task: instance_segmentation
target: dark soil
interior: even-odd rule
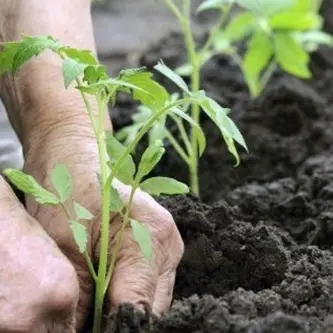
[[[203,88],[221,104],[232,108],[232,116],[246,139],[250,153],[241,152],[241,165],[235,168],[217,129],[206,118],[202,119],[205,132],[209,133],[208,146],[200,165],[202,201],[190,196],[164,199],[162,203],[173,215],[186,245],[185,253],[178,271],[175,289],[175,299],[171,310],[160,320],[135,312],[126,304],[110,317],[107,332],[128,333],[145,332],[160,333],[278,333],[333,332],[333,103],[333,50],[323,49],[313,54],[312,61],[313,80],[303,81],[278,72],[259,99],[251,102],[239,71],[226,58],[216,57],[205,66],[202,75]],[[171,66],[179,65],[184,57],[181,39],[177,36],[172,36],[142,57],[142,64],[150,66],[161,58]],[[186,169],[170,148],[157,173],[187,181]],[[135,107],[124,98],[113,114],[115,129],[130,122],[130,112]],[[333,33],[333,1],[326,1],[323,8],[326,18],[326,30]]]

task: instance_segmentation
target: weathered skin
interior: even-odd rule
[[[17,201],[4,181],[0,178],[0,333],[28,332],[33,333],[80,332],[93,304],[93,282],[89,275],[85,261],[78,251],[62,209],[42,207],[27,197],[27,213]],[[22,143],[25,159],[25,171],[31,174],[43,185],[50,188],[48,180],[51,169],[58,163],[67,163],[73,177],[74,187],[74,199],[89,209],[97,218],[87,226],[89,233],[89,252],[96,264],[98,259],[100,198],[96,174],[99,170],[97,148],[90,123],[79,95],[74,89],[64,90],[59,60],[49,52],[25,65],[16,78],[6,77],[0,80],[0,92],[12,123]],[[146,194],[138,193],[135,198],[132,213],[133,217],[149,226],[154,240],[155,263],[151,268],[141,256],[139,249],[127,230],[118,258],[116,271],[107,295],[113,306],[123,302],[130,302],[138,306],[149,305],[157,315],[168,309],[171,301],[176,269],[183,253],[183,242],[170,214]],[[29,0],[0,0],[0,41],[18,40],[21,35],[52,35],[65,44],[95,51],[91,21],[89,0],[63,0],[51,1]],[[121,222],[116,215],[112,220],[109,243],[113,244],[114,236]],[[129,188],[119,183],[119,190],[125,199],[129,193]],[[111,129],[111,124],[107,118],[104,126]]]

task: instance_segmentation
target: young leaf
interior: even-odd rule
[[[70,227],[72,231],[75,241],[79,248],[80,253],[84,253],[86,250],[88,239],[87,231],[84,225],[81,224],[76,221],[70,221]]]
[[[158,71],[169,79],[173,82],[181,89],[186,93],[189,95],[191,94],[187,85],[183,79],[166,65],[161,61],[156,65],[155,64],[154,69]]]
[[[68,88],[71,83],[80,75],[83,73],[86,66],[80,63],[75,60],[68,58],[63,61],[62,65],[62,69],[64,80],[65,88]]]
[[[20,46],[20,42],[7,42],[2,44],[2,47],[0,53],[0,75],[1,75],[7,72],[11,72],[12,68],[13,60]]]
[[[138,168],[137,179],[137,181],[139,181],[145,176],[151,172],[151,171],[156,165],[160,160],[165,152],[162,141],[158,140],[157,141],[150,143],[150,144],[143,154]]]
[[[61,47],[58,51],[58,53],[63,53],[68,57],[71,59],[83,64],[90,65],[98,65],[98,63],[96,59],[92,54],[90,50],[86,50],[78,49],[70,47]]]
[[[90,220],[94,217],[91,212],[81,205],[79,203],[75,202],[74,201],[73,207],[74,205],[74,209],[76,216],[76,218],[79,220]]]
[[[105,134],[106,136],[106,141],[107,149],[111,162],[111,167],[115,165],[118,161],[120,157],[125,153],[126,147],[121,144],[112,134],[112,133],[107,131]],[[136,169],[132,156],[129,153],[125,158],[123,163],[121,165],[119,171],[116,176],[118,179],[128,185],[132,183],[134,174]]]
[[[166,177],[153,177],[151,178],[146,180],[140,184],[140,188],[144,191],[152,195],[156,195],[158,196],[162,194],[172,195],[177,194],[184,194],[189,192],[189,189],[187,185],[174,179]]]
[[[124,203],[123,203],[118,191],[115,187],[111,186],[110,191],[111,195],[110,200],[110,211],[113,212],[121,212],[124,206]]]
[[[273,54],[273,48],[269,37],[264,33],[258,30],[251,38],[248,44],[248,47],[244,57],[243,63],[243,67],[244,75],[248,83],[255,95],[257,95],[262,88],[260,85],[260,75],[262,71],[266,68]]]
[[[37,56],[46,50],[49,49],[53,51],[57,51],[60,46],[59,42],[50,36],[43,36],[31,37],[25,36],[21,42],[13,59],[12,68],[13,72],[16,72],[22,65],[35,56]]]
[[[68,169],[66,165],[62,164],[60,164],[55,166],[51,173],[51,182],[53,186],[57,192],[59,196],[60,201],[63,203],[69,198],[72,192],[72,182],[70,174]]]
[[[13,169],[4,169],[3,173],[9,180],[13,185],[26,194],[32,195],[38,203],[52,205],[56,205],[60,203],[59,199],[52,193],[43,188],[32,176],[26,174],[19,170]]]
[[[278,63],[285,71],[298,77],[306,79],[311,77],[311,73],[308,66],[309,62],[309,55],[305,52],[300,44],[296,41],[294,37],[289,34],[285,33],[276,33],[274,36],[275,50],[276,58]]]
[[[151,261],[153,253],[153,245],[150,232],[147,226],[144,225],[133,219],[130,219],[130,223],[132,228],[133,238],[138,244],[140,248],[141,252],[146,260]]]
[[[235,15],[225,28],[224,31],[221,31],[221,37],[227,40],[232,41],[238,41],[243,39],[250,34],[255,26],[256,20],[255,22],[255,17],[252,13],[248,12],[242,12],[244,13],[239,13]]]

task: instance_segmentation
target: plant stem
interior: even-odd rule
[[[135,192],[137,188],[137,185],[132,186],[132,187],[128,203],[127,205],[125,214],[123,216],[123,220],[121,228],[117,235],[117,237],[115,247],[113,252],[112,255],[111,261],[107,275],[104,287],[104,296],[107,291],[109,285],[115,268],[117,256],[118,253],[123,239],[125,229],[129,221],[129,216]]]
[[[197,92],[200,88],[200,70],[199,57],[196,51],[193,35],[191,29],[191,11],[190,0],[184,0],[184,18],[182,24],[185,43],[188,55],[189,61],[192,67],[191,80],[191,89],[193,93]],[[192,148],[189,167],[191,188],[194,194],[199,195],[198,167],[198,152],[197,141],[194,126],[191,129],[191,144]],[[198,104],[193,104],[191,109],[192,117],[195,122],[199,124],[200,122],[200,109]]]
[[[175,116],[171,115],[171,117],[175,122],[177,126],[181,136],[186,148],[188,155],[191,155],[192,151],[192,148],[190,140],[183,124],[183,121]]]
[[[258,97],[261,92],[263,88],[264,87],[265,87],[272,76],[277,66],[277,65],[274,59],[270,62],[270,63],[262,76],[261,80],[260,81],[260,91],[257,92],[256,96],[251,96],[254,97]]]
[[[110,191],[108,187],[102,186],[102,214],[101,229],[100,252],[98,271],[95,296],[94,320],[93,333],[100,333],[102,320],[102,315],[104,299],[104,288],[106,277],[107,269],[109,238],[109,229],[110,217],[109,213]],[[100,97],[97,98],[99,119],[97,141],[100,162],[101,176],[101,183],[104,185],[109,177],[110,171],[107,165],[108,158],[105,140],[105,133],[103,127],[104,112],[105,106]]]
[[[224,25],[227,21],[229,17],[229,14],[233,5],[233,3],[229,3],[231,4],[228,4],[225,10],[224,10],[215,26],[213,28],[208,38],[201,51],[200,52],[201,56],[209,50],[212,45],[216,36],[221,29],[222,29]]]
[[[169,140],[173,147],[180,156],[184,161],[188,166],[190,163],[189,157],[187,156],[185,151],[184,150],[179,144],[172,134],[169,130],[166,130],[166,135],[168,140]]]

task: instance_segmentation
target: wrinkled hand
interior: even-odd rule
[[[108,299],[113,306],[123,302],[128,302],[140,307],[145,306],[151,308],[153,312],[159,315],[169,308],[172,298],[176,270],[183,253],[183,244],[179,233],[169,212],[162,207],[148,195],[142,192],[138,192],[133,201],[131,217],[149,226],[153,241],[154,262],[150,265],[142,256],[137,243],[133,240],[131,230],[127,229],[117,258],[116,269],[108,293]],[[95,216],[94,220],[86,223],[89,236],[88,254],[93,258],[94,264],[98,264],[99,255],[100,193],[96,175],[99,170],[97,148],[93,136],[83,128],[74,130],[70,125],[64,125],[40,132],[49,133],[42,136],[37,136],[26,156],[25,172],[31,174],[46,188],[52,189],[49,183],[50,173],[53,167],[59,163],[64,163],[69,167],[73,180],[73,196],[76,201],[91,211]],[[38,205],[33,199],[27,199],[27,208],[30,214],[38,220],[64,253],[74,265],[80,282],[80,297],[77,314],[77,329],[80,330],[87,316],[93,305],[93,281],[90,275],[84,258],[79,252],[75,243],[65,215],[60,207],[55,208]],[[111,220],[110,237],[111,250],[114,245],[115,237],[121,225],[121,218],[116,214]],[[129,197],[130,188],[120,183],[118,189],[124,201]]]
[[[0,299],[0,332],[13,333],[75,333],[75,314],[79,293],[78,281],[73,267],[61,252],[54,242],[34,219],[27,213],[3,178],[0,175]]]

